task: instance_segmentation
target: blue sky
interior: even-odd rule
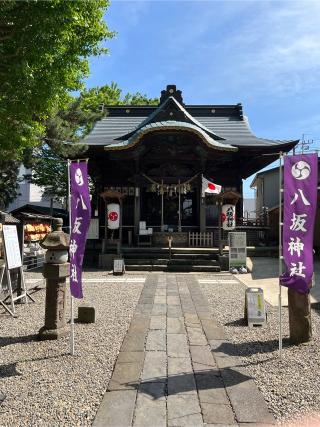
[[[253,131],[257,136],[278,139],[297,139],[303,137],[316,141],[313,147],[320,148],[320,1],[221,1],[183,0],[159,1],[153,0],[139,1],[113,0],[105,16],[108,26],[119,34],[113,39],[106,42],[110,54],[91,59],[91,75],[86,81],[87,88],[116,81],[124,92],[142,92],[151,97],[159,96],[162,89],[168,84],[175,84],[182,90],[185,104],[231,104],[241,102]],[[249,188],[250,178],[245,183],[245,196],[254,196]]]

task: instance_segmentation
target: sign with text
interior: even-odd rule
[[[114,261],[113,269],[113,273],[121,273],[121,275],[124,271],[124,260],[120,258],[115,258]]]
[[[308,292],[312,281],[313,271],[313,244],[314,226],[317,207],[318,162],[318,158],[317,154],[300,154],[302,155],[286,156],[284,160],[284,201],[283,230],[283,257],[286,269],[285,273],[280,278],[281,285],[291,288],[298,292],[303,294]]]
[[[229,232],[228,236],[229,238],[229,268],[237,267],[246,266],[247,250],[246,232]]]
[[[246,312],[248,324],[250,327],[256,325],[264,325],[266,321],[265,305],[263,291],[261,288],[247,288],[246,291]]]
[[[7,267],[9,270],[15,268],[21,267],[22,265],[20,250],[19,242],[18,240],[17,229],[15,225],[3,225],[3,235],[6,255]]]
[[[71,219],[70,228],[70,245],[69,249],[70,257],[70,285],[71,295],[76,298],[83,298],[82,287],[82,266],[87,234],[89,227],[91,215],[91,208],[88,180],[87,165],[87,161],[74,161],[69,164],[70,188],[70,196],[71,201],[70,208]]]

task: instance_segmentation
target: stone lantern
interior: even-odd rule
[[[68,333],[65,316],[66,294],[66,279],[69,275],[68,251],[70,236],[62,231],[63,220],[59,218],[53,220],[55,231],[48,234],[40,244],[42,248],[47,249],[43,271],[43,275],[46,279],[45,325],[39,331],[39,338],[43,340],[54,340],[66,335]]]

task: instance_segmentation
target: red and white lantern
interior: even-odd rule
[[[107,218],[108,228],[112,230],[117,229],[119,228],[120,222],[120,205],[116,203],[111,203],[107,205]]]
[[[236,227],[235,212],[235,205],[230,204],[226,204],[222,206],[222,215],[221,213],[222,226],[223,230],[232,230]]]

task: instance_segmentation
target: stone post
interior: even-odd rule
[[[291,343],[296,344],[304,343],[310,341],[312,337],[311,310],[310,297],[310,291],[306,294],[301,294],[292,289],[288,288],[288,300],[289,318],[290,340]]]
[[[47,250],[43,272],[43,274],[46,279],[45,325],[39,331],[39,338],[42,340],[54,340],[59,338],[68,334],[68,331],[65,317],[66,295],[66,279],[69,275],[68,249],[69,245],[69,236],[62,231],[62,219],[53,219],[56,226],[56,231],[48,234],[40,245]]]

